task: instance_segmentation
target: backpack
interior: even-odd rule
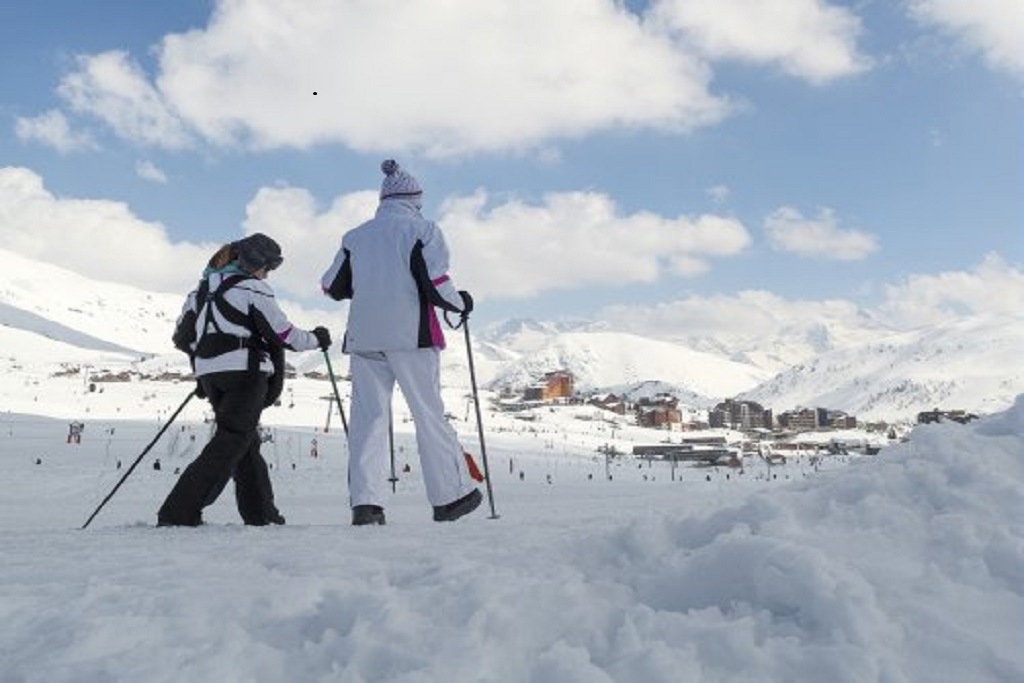
[[[283,390],[285,366],[284,359],[284,346],[262,316],[256,314],[253,305],[244,313],[225,301],[225,292],[245,280],[253,278],[249,275],[236,274],[225,278],[217,289],[211,294],[208,279],[204,278],[197,289],[195,309],[187,311],[180,319],[172,338],[174,346],[188,355],[194,371],[196,358],[211,358],[243,348],[249,349],[247,369],[251,374],[259,373],[262,359],[268,355],[275,369],[269,380],[268,391],[263,405],[269,406],[275,403]],[[246,329],[250,332],[250,337],[241,337],[221,330],[212,313],[214,305],[223,317],[233,324]],[[197,338],[196,330],[199,315],[205,310],[205,319],[202,326],[203,333]]]

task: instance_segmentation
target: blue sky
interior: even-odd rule
[[[598,0],[451,2],[354,2],[54,0],[2,0],[0,28],[0,246],[99,277],[161,291],[186,291],[213,247],[258,229],[278,238],[286,249],[286,266],[274,276],[282,297],[309,313],[333,309],[315,289],[344,231],[373,214],[381,158],[396,157],[426,187],[425,214],[439,221],[451,244],[455,282],[477,294],[481,323],[509,317],[593,318],[657,336],[676,337],[717,326],[743,330],[752,307],[776,310],[765,334],[797,321],[870,315],[904,326],[941,321],[954,314],[1024,310],[1024,105],[1024,7],[1019,0],[899,0],[838,3],[821,0],[670,0],[620,3]]]

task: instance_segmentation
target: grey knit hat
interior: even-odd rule
[[[415,177],[408,173],[393,159],[388,159],[381,163],[381,169],[385,175],[381,188],[380,199],[391,197],[412,196],[422,194],[422,189]]]

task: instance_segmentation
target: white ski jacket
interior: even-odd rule
[[[438,226],[421,215],[417,204],[408,198],[390,197],[381,201],[374,218],[346,233],[331,266],[322,276],[321,285],[325,294],[336,300],[351,299],[344,348],[346,352],[392,351],[435,347],[444,349],[444,337],[434,307],[457,313],[463,309],[463,300],[448,275],[449,253],[442,233]]]
[[[203,306],[198,305],[198,288],[188,294],[178,321],[178,327],[194,325],[195,336],[190,345],[193,352],[206,334],[222,333],[236,337],[240,340],[238,348],[206,358],[195,355],[194,360],[196,377],[213,373],[248,369],[250,348],[242,345],[249,342],[255,328],[263,339],[279,344],[296,351],[319,349],[318,339],[312,333],[294,327],[277,304],[271,286],[263,280],[248,277],[223,292],[223,302],[240,315],[247,316],[252,327],[241,325],[227,318],[215,301],[215,296],[222,284],[238,271],[211,271],[207,276],[208,292]],[[262,353],[259,370],[267,374],[273,374],[274,368],[266,353]]]

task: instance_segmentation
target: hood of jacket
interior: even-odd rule
[[[422,204],[421,197],[389,197],[381,200],[376,213],[377,216],[392,215],[420,216]]]

